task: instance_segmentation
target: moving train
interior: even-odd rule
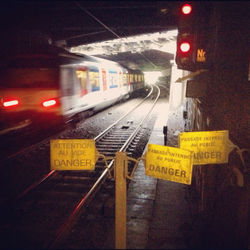
[[[8,132],[26,127],[33,124],[38,127],[44,127],[71,122],[74,124],[82,118],[82,115],[88,112],[94,112],[105,108],[123,99],[125,99],[144,88],[144,76],[142,72],[128,69],[115,62],[91,56],[74,54],[61,48],[45,49],[33,50],[8,56],[0,62],[0,135]]]

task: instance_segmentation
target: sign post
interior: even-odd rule
[[[125,152],[118,152],[116,153],[115,162],[115,248],[118,249],[126,249],[126,208],[127,202],[126,204],[127,195],[126,180],[128,169],[128,164],[127,157]]]

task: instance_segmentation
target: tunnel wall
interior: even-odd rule
[[[214,6],[210,20],[210,29],[208,33],[210,37],[209,50],[209,54],[210,66],[208,72],[199,75],[194,79],[206,84],[206,90],[203,96],[198,98],[186,98],[187,122],[189,131],[199,131],[228,130],[229,134],[230,140],[241,149],[249,149],[249,92],[249,33],[248,29],[249,19],[247,3],[237,2],[233,2],[225,6],[225,4],[218,3]],[[223,164],[194,166],[193,173],[193,186],[198,194],[199,198],[199,211],[210,220],[211,231],[216,235],[214,244],[218,247],[227,247],[232,248],[241,247],[246,248],[249,244],[249,192],[250,173],[249,164],[249,153],[245,152],[242,155],[245,161],[245,167],[239,156],[235,150],[230,153],[228,164]]]

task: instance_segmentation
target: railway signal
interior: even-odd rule
[[[204,6],[198,4],[196,1],[192,3],[184,3],[179,7],[178,20],[178,34],[177,38],[176,63],[179,69],[194,71],[198,69],[202,69],[207,67],[207,43],[204,38],[206,38],[207,34],[207,23],[203,21],[209,16]]]
[[[181,9],[182,13],[182,14],[187,15],[191,14],[192,10],[192,5],[190,4],[184,4]]]
[[[179,11],[178,32],[177,41],[176,62],[179,69],[189,70],[192,71],[193,67],[194,42],[194,31],[193,33],[194,15],[193,6],[190,4],[185,3],[180,7]]]

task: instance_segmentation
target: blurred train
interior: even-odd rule
[[[128,69],[115,62],[91,56],[74,54],[62,49],[55,48],[51,51],[41,49],[8,56],[0,62],[0,135],[8,132],[26,127],[32,124],[38,127],[49,127],[59,124],[64,124],[70,122],[74,124],[82,118],[82,115],[88,112],[94,112],[105,108],[123,99],[127,98],[145,87],[144,80],[144,76],[142,72]]]

